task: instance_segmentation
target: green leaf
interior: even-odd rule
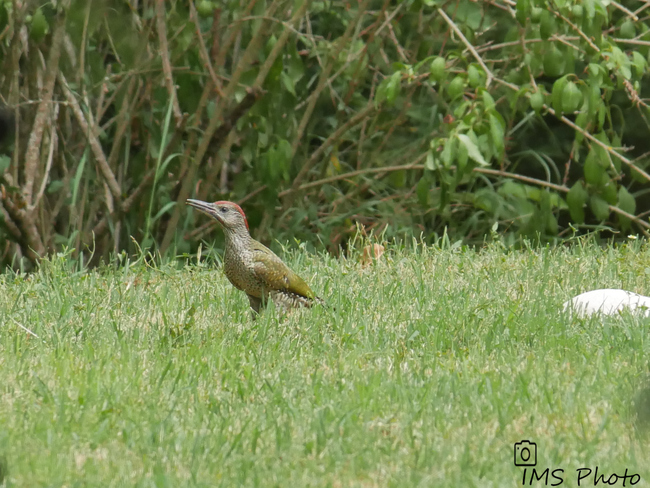
[[[566,65],[566,59],[562,52],[553,43],[546,51],[543,58],[544,73],[548,76],[553,78],[561,76],[564,74]]]
[[[287,67],[287,73],[291,79],[294,83],[298,82],[304,75],[305,70],[304,65],[300,57],[295,48],[294,48],[292,53],[289,59]]]
[[[576,118],[575,123],[579,127],[586,130],[588,124],[589,118],[589,114],[585,111],[581,111]],[[584,138],[584,133],[580,131],[575,131],[575,137],[574,142],[576,145],[576,147],[581,144]],[[579,159],[579,150],[574,158],[577,162]]]
[[[427,155],[425,163],[425,169],[432,171],[433,171],[439,168],[439,164],[437,163],[433,149],[430,149],[427,153]]]
[[[444,80],[446,73],[446,65],[445,58],[441,57],[437,57],[430,63],[430,75],[431,79],[437,82],[440,82]]]
[[[279,75],[284,86],[292,95],[296,96],[296,93],[293,79],[284,71]]]
[[[478,68],[477,69],[474,65],[470,65],[467,72],[468,76],[468,82],[470,86],[475,88],[481,84],[481,73]]]
[[[604,76],[607,76],[607,72],[605,68],[598,64],[594,63],[590,63],[587,69],[589,76],[589,80],[590,84],[599,86],[602,84]]]
[[[558,234],[558,224],[557,219],[553,213],[549,212],[547,214],[546,230],[549,234],[554,236]]]
[[[535,6],[531,8],[530,19],[532,23],[538,23],[541,21],[541,17],[544,10],[540,7],[535,7]]]
[[[474,200],[473,202],[475,207],[482,209],[490,214],[494,214],[500,205],[500,199],[497,193],[490,189],[485,188],[479,190],[473,194]]]
[[[582,101],[582,94],[580,90],[574,82],[569,81],[565,85],[562,91],[562,111],[567,113],[571,113],[575,111],[580,105]]]
[[[609,216],[610,211],[609,208],[609,204],[601,197],[597,195],[592,195],[590,199],[590,205],[591,209],[595,216],[599,221],[605,221]]]
[[[455,137],[451,137],[446,140],[444,148],[441,154],[441,159],[443,162],[445,167],[447,168],[451,166],[455,159],[456,149],[456,145],[457,145]]]
[[[647,60],[642,54],[637,51],[632,51],[632,62],[636,72],[637,77],[641,77],[644,76],[647,66]]]
[[[387,85],[386,92],[386,100],[389,105],[393,105],[395,101],[400,92],[401,86],[401,81],[402,75],[401,71],[397,71],[391,76]]]
[[[618,202],[617,207],[622,210],[634,216],[636,209],[636,202],[634,198],[627,190],[627,189],[621,186],[619,190],[618,197]],[[619,223],[622,228],[626,230],[630,228],[631,224],[631,219],[623,215],[617,214],[617,218]]]
[[[616,205],[618,199],[617,188],[616,183],[612,180],[605,173],[604,182],[601,188],[601,194],[604,199],[611,205]]]
[[[587,201],[589,196],[581,181],[577,181],[573,186],[568,193],[566,199],[571,217],[572,220],[577,223],[584,223],[585,217],[584,208],[583,208]]]
[[[598,160],[595,151],[591,150],[589,153],[585,161],[584,170],[584,174],[586,182],[592,185],[599,185],[605,172],[605,170]]]
[[[624,78],[629,80],[632,76],[631,71],[629,58],[627,56],[622,50],[612,44],[610,47],[611,53],[609,56],[609,60],[605,63],[608,68],[618,70]]]
[[[265,132],[258,132],[258,147],[261,148],[265,148],[268,144],[268,134]]]
[[[537,91],[531,94],[530,98],[530,102],[531,108],[536,111],[534,112],[539,112],[543,106],[544,104],[544,94],[539,90]]]
[[[0,155],[0,175],[6,171],[9,167],[11,163],[11,159],[9,156],[5,155]]]
[[[459,176],[463,175],[467,166],[468,158],[469,155],[466,146],[462,144],[459,144],[456,153],[457,169]]]
[[[589,88],[588,101],[588,115],[590,119],[596,114],[598,110],[603,104],[600,87],[596,84],[592,84]]]
[[[589,194],[585,188],[581,181],[577,181],[571,188],[567,194],[566,200],[569,207],[569,211],[573,220],[580,223],[584,222],[585,218],[585,213],[583,208],[589,198]]]
[[[56,193],[64,187],[64,182],[61,180],[52,180],[48,185],[46,190],[48,194],[54,194]]]
[[[483,99],[484,105],[485,110],[488,111],[494,110],[495,106],[495,102],[493,98],[487,90],[483,89],[482,88],[481,93]]]
[[[496,149],[499,156],[503,156],[505,149],[505,145],[504,141],[505,131],[504,127],[501,121],[494,115],[490,114],[489,118],[490,124],[490,131],[493,144]]]
[[[466,147],[469,157],[477,163],[482,166],[488,166],[488,164],[483,157],[479,149],[473,141],[465,134],[458,134],[457,137],[460,142]]]
[[[421,205],[426,205],[428,204],[430,185],[427,177],[423,176],[419,181],[416,186],[416,192],[418,200]]]
[[[565,77],[560,78],[554,82],[552,92],[552,107],[556,112],[561,113],[562,109],[563,91],[568,82],[567,76],[563,76]]]
[[[517,21],[523,26],[525,26],[530,15],[530,0],[521,0],[516,2],[516,6],[515,15]]]
[[[626,20],[620,27],[619,34],[621,38],[628,39],[632,39],[636,37],[636,30],[634,22],[631,20]]]
[[[608,114],[608,108],[604,105],[606,104],[601,104],[599,108],[598,109],[598,126],[602,128],[604,124]]]
[[[498,193],[503,196],[509,196],[514,197],[520,199],[526,199],[527,197],[526,186],[520,183],[515,182],[511,180],[506,180],[501,186],[498,190]]]
[[[452,100],[457,98],[461,96],[464,92],[465,85],[465,81],[462,76],[458,75],[451,81],[447,87],[447,92],[449,96]]]
[[[46,18],[41,8],[38,8],[33,15],[31,24],[30,29],[30,36],[35,42],[39,42],[44,39],[45,35],[49,32],[49,26]]]
[[[152,225],[154,223],[161,217],[175,206],[177,202],[175,201],[174,201],[167,202],[151,220]]]
[[[386,100],[387,96],[387,89],[390,82],[391,78],[385,78],[379,85],[376,92],[374,101],[376,106],[377,106]]]
[[[545,10],[541,13],[540,24],[540,36],[543,40],[547,40],[547,39],[555,34],[557,30],[557,27],[555,23],[555,17],[549,10]]]
[[[629,192],[625,187],[621,186],[618,192],[618,201],[617,206],[622,210],[630,214],[634,215],[636,211],[636,203],[635,199]]]

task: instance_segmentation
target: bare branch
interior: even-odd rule
[[[600,50],[582,30],[575,24],[565,16],[555,9],[549,8],[549,11],[569,25],[572,29],[576,31],[583,40],[594,50],[600,54]]]
[[[52,166],[54,150],[58,142],[58,138],[56,128],[51,128],[50,140],[47,163],[46,164],[46,168],[42,178],[40,189],[34,201],[29,210],[32,211],[37,207],[45,191],[49,177],[49,174]],[[56,103],[52,120],[56,121],[58,117],[59,105]]]
[[[467,39],[460,30],[451,18],[446,14],[442,8],[438,8],[438,11],[443,18],[461,40],[466,47],[470,52],[485,72],[487,77],[486,82],[486,87],[489,87],[494,76],[491,71],[484,62],[471,43]]]
[[[277,57],[280,53],[286,43],[291,32],[294,27],[305,14],[306,11],[312,0],[304,0],[301,6],[294,14],[290,20],[288,25],[286,25],[280,37],[262,66],[254,83],[252,88],[257,89],[261,87]]]
[[[284,196],[302,189],[301,183],[311,169],[319,160],[324,152],[328,148],[351,128],[362,122],[369,115],[375,110],[374,102],[372,99],[364,109],[359,112],[342,125],[333,133],[327,139],[311,156],[309,160],[305,163],[296,177],[290,189],[280,193],[279,196]]]
[[[32,129],[27,146],[25,157],[25,184],[23,188],[24,198],[29,206],[32,202],[34,182],[37,174],[41,151],[41,144],[43,136],[44,128],[48,121],[48,116],[51,109],[51,104],[55,82],[58,71],[58,66],[61,53],[61,46],[65,32],[65,21],[63,15],[59,15],[55,26],[47,64],[46,68],[41,100],[38,106]]]
[[[193,0],[190,0],[189,4],[190,8],[190,16],[195,25],[196,34],[199,44],[199,53],[205,67],[207,69],[213,84],[220,96],[224,96],[221,90],[221,83],[214,70],[202,36],[197,12]]]
[[[121,191],[114,175],[109,165],[100,143],[95,132],[91,128],[86,119],[78,102],[69,87],[63,73],[58,73],[59,81],[63,89],[64,94],[83,132],[86,136],[102,174],[115,200],[121,202]]]
[[[168,222],[160,248],[161,253],[164,254],[170,244],[175,233],[181,210],[181,205],[189,196],[191,187],[194,183],[195,174],[207,151],[211,146],[211,140],[217,129],[222,123],[222,116],[225,109],[225,104],[234,93],[244,72],[249,68],[261,45],[262,40],[267,32],[268,22],[264,22],[253,36],[235,69],[228,84],[224,90],[224,98],[220,99],[210,122],[204,133],[184,180],[177,199],[177,204]],[[267,10],[267,15],[272,16],[279,6],[282,0],[274,0]]]
[[[156,0],[156,14],[157,24],[156,22],[160,46],[159,54],[161,56],[165,82],[167,89],[172,100],[172,108],[177,125],[181,123],[182,114],[178,100],[172,73],[171,64],[169,58],[169,49],[167,39],[167,35],[165,19],[165,7],[164,0]]]
[[[635,21],[638,21],[639,19],[636,14],[636,13],[632,12],[624,6],[617,2],[613,0],[610,0],[610,4],[614,6],[623,12],[630,18]]]

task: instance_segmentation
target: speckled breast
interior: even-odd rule
[[[250,295],[257,297],[261,297],[262,293],[262,284],[256,279],[251,271],[252,267],[252,263],[247,263],[244,257],[232,252],[229,252],[227,248],[224,257],[224,271],[227,278],[234,286]]]

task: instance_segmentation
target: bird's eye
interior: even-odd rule
[[[226,213],[228,210],[228,208],[226,207],[221,207],[221,209],[220,209],[222,213]]]

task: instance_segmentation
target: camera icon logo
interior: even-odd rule
[[[537,444],[533,442],[527,440],[523,440],[514,444],[514,462],[515,466],[536,466],[537,460]]]

